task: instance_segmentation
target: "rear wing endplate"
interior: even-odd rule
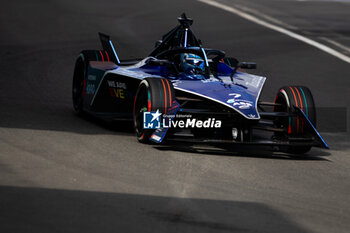
[[[103,50],[105,50],[110,56],[112,61],[118,65],[120,64],[120,61],[118,56],[113,45],[112,41],[110,40],[110,36],[99,32],[99,36],[102,46]]]

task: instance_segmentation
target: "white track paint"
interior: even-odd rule
[[[329,2],[333,3],[335,2],[346,3],[350,3],[350,0],[297,0],[295,1],[304,2]]]
[[[325,37],[319,37],[319,38],[328,42],[329,43],[334,44],[332,45],[336,46],[345,51],[348,53],[350,53],[350,48],[335,41]]]
[[[258,15],[258,16],[263,18],[272,23],[277,24],[286,28],[293,30],[297,30],[298,28],[294,26],[287,24],[275,18],[258,11],[259,10],[254,10],[254,9],[243,6],[235,5],[236,8],[240,9],[245,12],[252,13],[254,15]]]
[[[241,11],[230,6],[222,4],[212,0],[197,0],[197,1],[216,7],[234,14],[239,16],[247,20],[248,20],[265,27],[279,32],[298,40],[302,41],[321,50],[342,60],[350,64],[350,57],[347,56],[325,45],[313,40],[281,27],[272,24],[257,18],[257,17]]]

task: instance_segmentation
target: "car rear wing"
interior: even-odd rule
[[[99,32],[99,36],[102,46],[103,50],[104,50],[109,54],[111,61],[112,61],[118,65],[120,65],[120,61],[118,56],[113,45],[112,41],[110,40],[110,36]]]

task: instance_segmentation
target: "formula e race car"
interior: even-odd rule
[[[226,57],[223,51],[214,49],[204,48],[200,40],[190,31],[193,20],[182,14],[178,19],[180,24],[164,35],[161,40],[157,41],[155,49],[145,59],[127,60],[120,60],[113,44],[108,35],[99,33],[103,50],[83,50],[76,61],[73,80],[73,101],[74,109],[80,113],[84,112],[100,118],[111,120],[133,120],[137,138],[142,143],[160,143],[171,140],[198,143],[234,145],[264,145],[275,151],[281,151],[289,153],[304,153],[309,151],[312,146],[329,148],[316,129],[316,112],[313,98],[309,88],[302,86],[286,86],[279,89],[274,102],[264,102],[259,99],[266,78],[246,73],[241,69],[249,69],[256,68],[256,64],[251,62],[240,62],[232,57]]]

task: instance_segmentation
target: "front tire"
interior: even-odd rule
[[[280,105],[274,107],[274,112],[283,112],[294,113],[294,109],[293,106],[297,106],[302,110],[316,128],[316,111],[313,97],[310,90],[306,87],[302,86],[287,86],[281,88],[277,94],[275,99],[275,103]],[[299,117],[286,117],[286,118],[275,123],[279,126],[285,127],[286,129],[287,136],[294,136],[301,137],[305,135],[306,131],[305,126],[305,122]],[[288,153],[299,154],[307,153],[311,148],[311,146],[289,146],[284,151]]]
[[[160,110],[158,111],[162,113],[166,113],[168,109],[171,105],[174,98],[174,91],[172,83],[166,79],[162,78],[145,78],[139,85],[138,89],[135,96],[134,103],[133,117],[134,125],[135,130],[138,141],[142,143],[149,143],[149,138],[155,130],[153,129],[143,129],[143,113],[146,111],[150,112]]]

